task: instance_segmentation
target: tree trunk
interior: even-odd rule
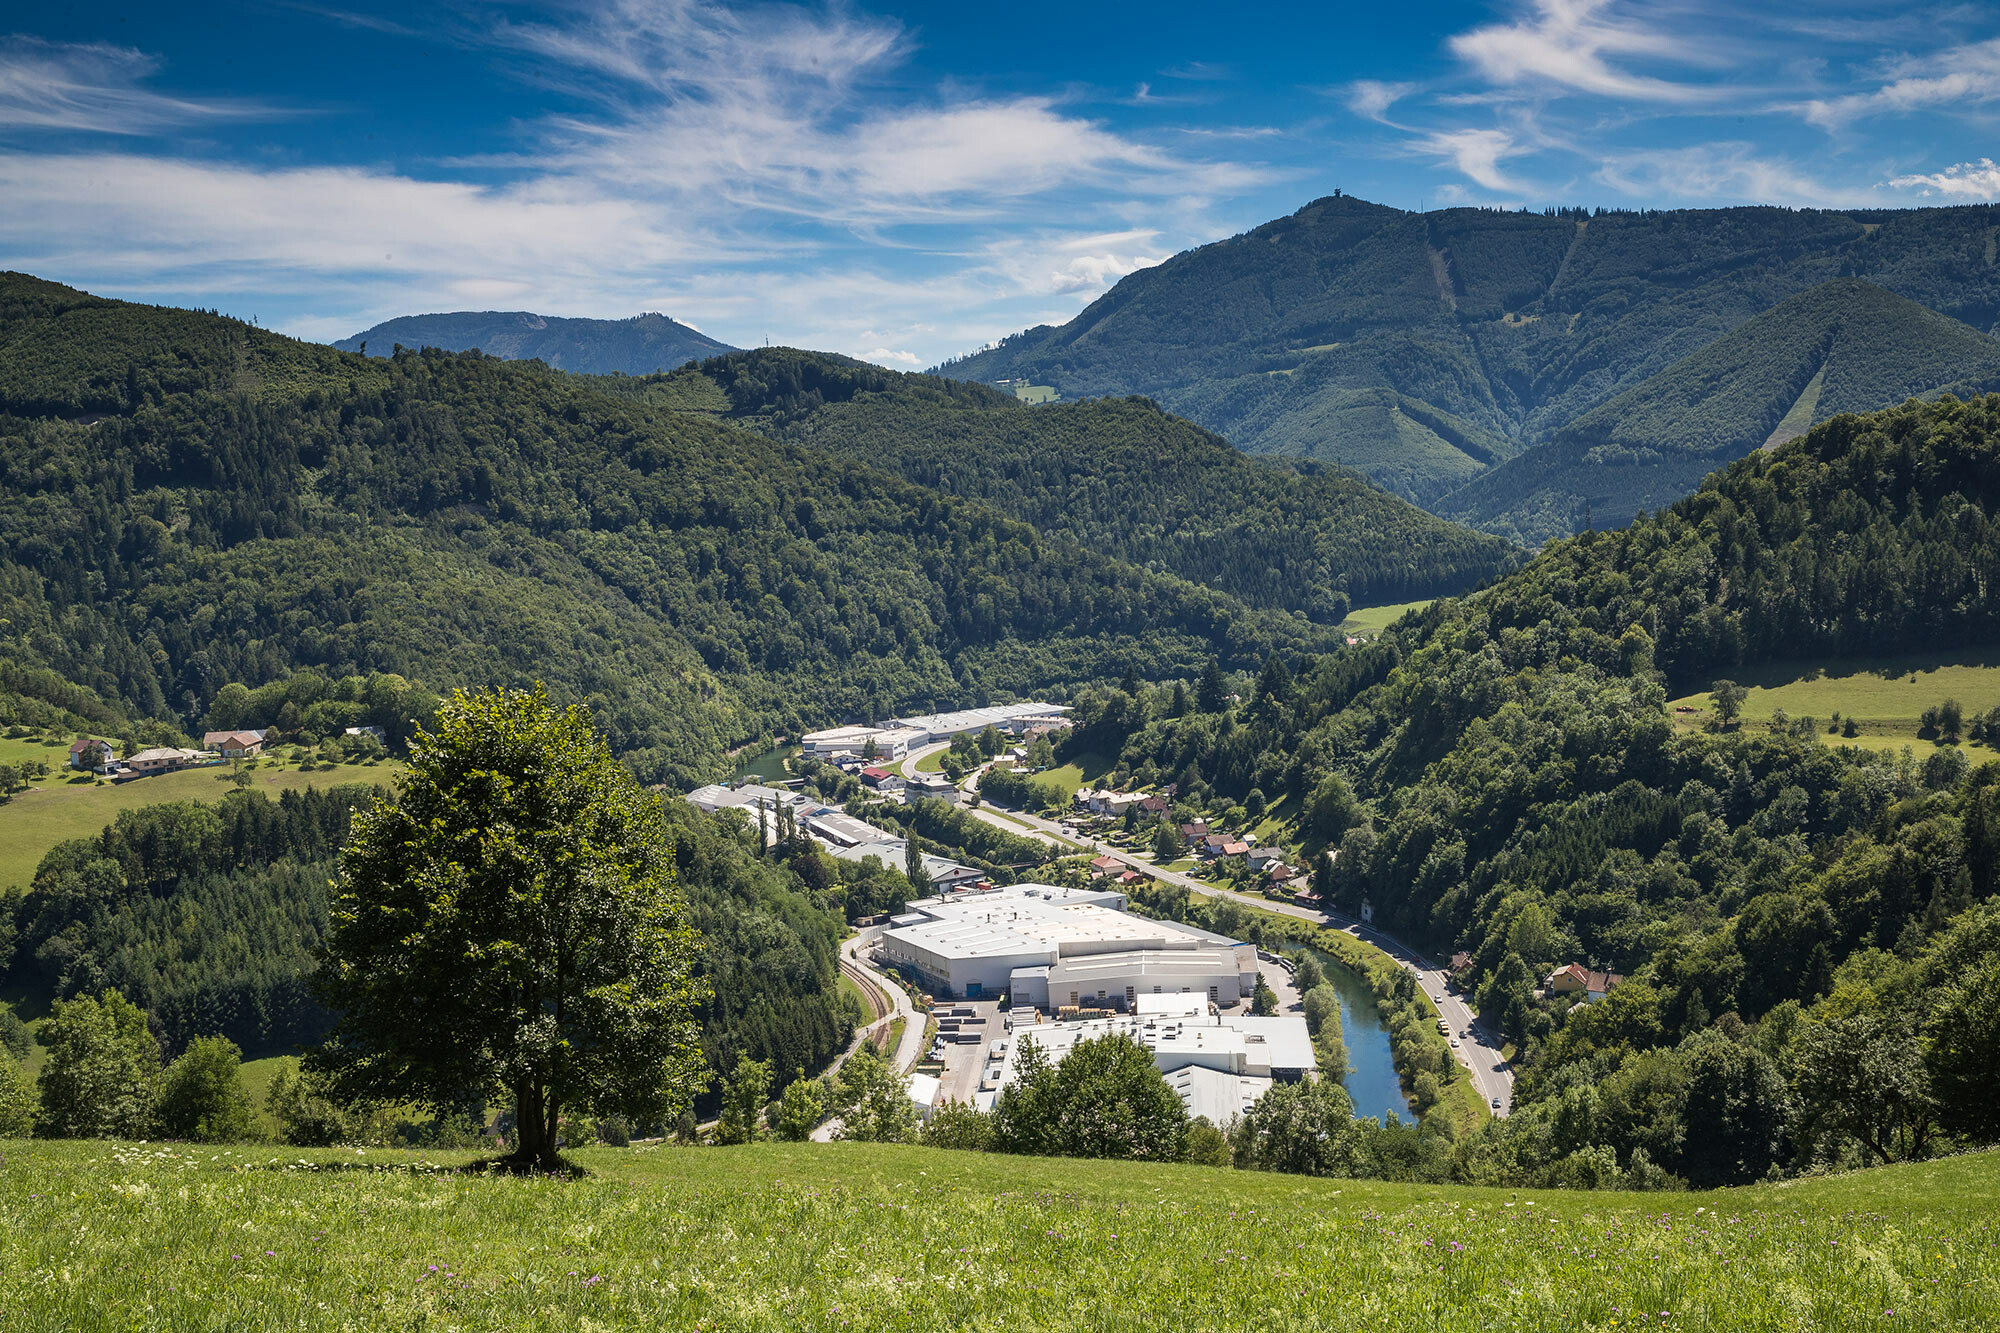
[[[515,1170],[528,1171],[541,1170],[552,1171],[562,1169],[563,1164],[556,1149],[557,1106],[553,1098],[547,1097],[540,1085],[524,1083],[516,1086],[516,1124],[517,1146],[505,1161]]]

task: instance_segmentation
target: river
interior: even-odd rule
[[[1379,1118],[1392,1111],[1406,1122],[1414,1119],[1395,1069],[1388,1030],[1377,1013],[1372,989],[1363,979],[1327,953],[1311,950],[1339,996],[1344,1036],[1351,1071],[1344,1082],[1357,1116]]]

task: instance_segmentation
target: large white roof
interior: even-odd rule
[[[934,735],[962,732],[1019,719],[1058,718],[1070,712],[1069,707],[1043,702],[1029,702],[1020,704],[1000,705],[894,719],[888,724],[928,732]]]

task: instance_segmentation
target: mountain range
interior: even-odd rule
[[[539,359],[554,368],[583,373],[636,375],[657,372],[734,349],[662,314],[648,313],[621,320],[554,317],[525,312],[488,311],[414,315],[391,319],[334,344],[338,349],[387,357],[397,345],[419,349],[433,347],[451,351],[479,350],[504,359]]]
[[[1054,386],[1067,398],[1142,393],[1254,453],[1311,457],[1355,469],[1430,508],[1532,542],[1597,522],[1616,523],[1683,492],[1702,471],[1765,436],[1686,438],[1696,373],[1725,381],[1769,433],[1796,406],[1795,430],[1837,411],[1880,407],[1914,394],[1975,390],[1991,382],[1989,335],[2000,316],[2000,208],[1838,211],[1762,208],[1633,212],[1447,210],[1418,214],[1335,195],[1265,225],[1128,276],[1065,325],[1036,327],[938,370],[980,382],[1019,377]],[[1815,331],[1796,349],[1774,357],[1761,338],[1729,335],[1803,297]],[[1821,352],[1857,366],[1828,339],[1837,323],[1841,347],[1876,346],[1894,359],[1852,377],[1828,363],[1835,393],[1804,403]],[[1901,304],[1861,292],[1855,278],[1902,299]],[[1512,470],[1508,461],[1545,446],[1555,448]]]

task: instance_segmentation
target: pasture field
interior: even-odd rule
[[[1378,635],[1405,613],[1430,606],[1432,598],[1402,603],[1352,609],[1339,628],[1347,635],[1372,637]]]
[[[176,800],[218,801],[235,787],[228,781],[231,766],[224,764],[141,778],[120,784],[73,780],[69,773],[45,780],[0,807],[0,890],[27,886],[46,851],[61,841],[95,835],[112,822],[121,811]],[[387,786],[403,765],[387,759],[373,764],[345,764],[309,772],[267,759],[251,773],[250,789],[274,797],[285,790],[355,783],[376,783]],[[66,758],[66,748],[49,752]]]
[[[1740,669],[1730,677],[1749,689],[1742,707],[1742,722],[1753,726],[1767,722],[1780,707],[1791,717],[1814,717],[1825,742],[1894,751],[1910,745],[1920,758],[1934,745],[1932,739],[1919,736],[1919,718],[1925,709],[1956,698],[1967,718],[2000,706],[2000,647],[1937,654],[1821,662],[1790,661]],[[1671,701],[1670,708],[1695,710],[1673,713],[1677,729],[1688,730],[1704,727],[1712,716],[1709,691],[1703,690]],[[1855,719],[1860,734],[1847,739],[1825,731],[1835,712]],[[1970,758],[1988,757],[1986,745],[1964,741]]]
[[[1081,787],[1098,785],[1115,766],[1117,758],[1093,753],[1080,756],[1071,762],[1048,770],[1036,776],[1037,780],[1060,788],[1066,801]]]
[[[1032,1159],[861,1144],[583,1150],[581,1178],[510,1179],[465,1170],[470,1154],[79,1142],[0,1143],[0,1315],[10,1327],[42,1329],[492,1329],[1289,1330],[1978,1329],[2000,1321],[2000,1153],[1771,1187],[1669,1195],[1532,1192],[1318,1180],[1207,1168]]]

